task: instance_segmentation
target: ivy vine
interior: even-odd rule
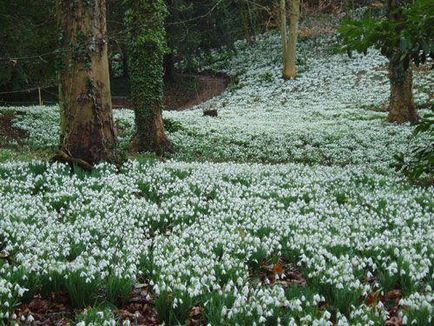
[[[164,55],[167,51],[166,36],[164,25],[164,21],[168,13],[164,0],[127,0],[128,9],[125,20],[129,30],[128,44],[129,58],[130,88],[130,98],[136,107],[136,118],[147,118],[152,113],[157,106],[161,108],[163,101],[163,63]]]

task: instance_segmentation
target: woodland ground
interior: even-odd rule
[[[58,142],[58,107],[1,107],[0,131],[0,226],[0,316],[5,324],[15,320],[106,325],[127,322],[150,325],[164,322],[168,325],[179,324],[245,325],[262,324],[338,325],[431,324],[433,315],[434,259],[434,188],[414,185],[390,166],[396,153],[405,152],[411,142],[424,141],[411,138],[412,125],[386,124],[384,109],[389,92],[385,58],[375,51],[352,59],[335,51],[336,38],[332,35],[303,39],[300,44],[300,77],[290,82],[280,79],[280,42],[277,33],[263,34],[252,47],[238,41],[235,53],[219,51],[201,59],[203,69],[223,72],[232,76],[232,83],[224,93],[189,111],[164,111],[165,124],[176,151],[163,161],[145,155],[133,157],[119,169],[103,163],[90,174],[47,162]],[[415,74],[415,100],[421,110],[433,102],[434,73],[420,68]],[[133,132],[133,113],[129,110],[117,110],[115,114],[121,145],[125,147]],[[202,111],[208,108],[218,109],[218,118],[204,117]]]

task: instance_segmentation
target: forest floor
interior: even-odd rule
[[[178,82],[176,79],[170,83],[174,86],[166,88],[165,95],[165,106],[167,110],[183,110],[191,108],[223,93],[226,89],[230,82],[230,77],[223,75],[201,74],[185,74],[181,76],[186,79],[191,78],[194,80],[194,86],[189,88],[187,93],[185,87],[181,88],[177,87]]]
[[[414,126],[385,123],[384,107],[390,93],[384,59],[376,50],[350,58],[336,51],[336,37],[332,34],[304,38],[299,45],[299,78],[289,81],[281,80],[280,40],[276,32],[259,36],[254,45],[237,42],[234,52],[216,51],[202,63],[203,71],[214,71],[231,76],[231,82],[223,93],[188,110],[164,112],[165,125],[175,151],[163,159],[146,154],[132,156],[121,168],[102,163],[91,173],[47,162],[57,145],[59,129],[59,111],[56,106],[0,107],[2,143],[8,145],[0,148],[0,323],[10,323],[102,325],[128,324],[147,325],[160,324],[267,325],[433,324],[434,246],[434,187],[415,185],[391,166],[395,154],[408,151],[410,145],[426,140],[411,138]],[[417,69],[414,79],[415,100],[422,117],[432,102],[433,70]],[[132,110],[116,110],[114,114],[119,133],[120,147],[126,147],[134,131],[134,116]],[[202,112],[210,108],[218,110],[218,117],[205,117]]]

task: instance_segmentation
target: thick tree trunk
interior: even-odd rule
[[[154,152],[158,154],[163,154],[171,149],[171,144],[165,133],[163,121],[160,106],[155,107],[144,110],[137,108],[136,109],[135,123],[138,128],[134,137],[132,140],[130,147],[133,152],[142,152],[147,151]]]
[[[115,128],[113,121],[107,49],[106,10],[106,0],[94,0],[90,2],[85,0],[78,0],[72,1],[60,0],[60,21],[63,32],[64,63],[59,75],[60,83],[61,131],[60,144],[60,149],[70,157],[84,161],[90,164],[94,164],[100,161],[109,160],[113,157],[113,148],[116,142]]]
[[[386,121],[400,123],[411,122],[413,123],[418,121],[418,116],[415,107],[412,91],[412,70],[410,62],[404,62],[402,59],[403,55],[398,47],[395,51],[389,58],[389,76],[391,88],[389,106],[389,114]],[[389,19],[397,22],[402,20],[402,6],[408,1],[387,0],[386,3]]]
[[[135,109],[135,117],[136,133],[131,143],[131,150],[138,152],[149,151],[161,154],[171,149],[171,144],[165,133],[162,116],[163,96],[163,90],[164,86],[163,79],[164,72],[163,67],[164,55],[166,51],[166,36],[164,28],[164,20],[166,13],[166,8],[163,0],[129,0],[130,10],[127,19],[131,30],[129,34],[129,49],[130,99]]]
[[[389,122],[405,123],[406,122],[418,122],[418,117],[413,100],[412,87],[412,71],[411,66],[405,67],[402,62],[391,60],[389,64],[389,74],[391,89],[389,107],[389,114],[387,118]]]
[[[282,48],[283,70],[282,75],[285,80],[290,78],[290,64],[288,46],[288,36],[287,23],[287,19],[286,0],[280,0],[280,29]]]
[[[287,78],[291,79],[295,78],[297,74],[296,57],[297,38],[298,34],[298,28],[300,12],[300,0],[291,0],[290,5],[290,18],[289,35],[287,55],[288,55],[288,63],[289,65],[287,73]]]

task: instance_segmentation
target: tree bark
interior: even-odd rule
[[[287,78],[291,79],[295,78],[297,74],[296,57],[296,53],[298,30],[299,19],[300,13],[300,0],[291,0],[290,5],[290,23],[289,30],[288,51],[287,49],[288,55],[288,63],[289,65],[287,73]]]
[[[409,58],[402,59],[403,55],[398,46],[392,53],[388,55],[389,61],[389,77],[391,87],[389,105],[389,114],[386,121],[401,123],[410,122],[414,123],[418,121],[418,116],[415,107],[412,91],[412,70],[410,60]],[[386,3],[389,20],[397,21],[402,21],[402,6],[409,1],[387,0]]]
[[[163,67],[164,56],[166,51],[166,35],[164,27],[164,19],[166,15],[166,8],[163,0],[129,0],[129,15],[127,19],[130,28],[129,37],[129,50],[130,99],[135,109],[135,119],[136,133],[131,142],[130,149],[135,152],[149,151],[161,154],[171,149],[171,144],[165,132],[162,115],[164,82],[163,81],[164,74]]]
[[[92,165],[103,160],[112,160],[113,152],[116,141],[116,137],[112,111],[107,46],[106,11],[106,0],[94,0],[90,2],[85,0],[60,0],[60,22],[63,33],[63,66],[60,72],[59,79],[61,118],[60,150],[72,158],[79,159]]]
[[[391,88],[389,106],[389,114],[387,118],[388,122],[395,122],[400,123],[411,122],[413,123],[418,121],[418,116],[415,108],[412,91],[412,71],[411,66],[406,67],[403,63],[398,60],[391,59],[389,63],[389,76]]]
[[[286,80],[290,78],[290,69],[289,71],[290,64],[288,48],[288,36],[287,23],[287,19],[286,0],[280,0],[280,28],[282,47],[283,70],[282,74],[284,79]]]
[[[158,106],[152,108],[148,108],[145,110],[141,110],[140,108],[136,108],[135,122],[137,131],[131,142],[130,149],[134,152],[154,152],[160,155],[171,150],[171,144],[165,133],[161,110],[162,109]]]

